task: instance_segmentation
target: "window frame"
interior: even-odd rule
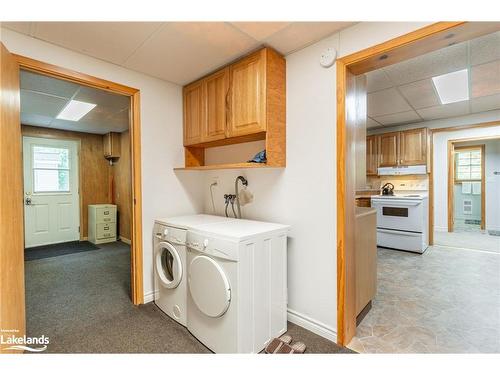
[[[31,190],[33,195],[67,195],[72,194],[71,177],[71,167],[72,155],[71,148],[67,147],[63,147],[43,144],[31,144],[31,173],[32,183]],[[63,171],[67,171],[68,175],[68,190],[56,190],[38,191],[36,190],[35,175],[35,170],[46,170]],[[34,155],[36,147],[41,147],[57,149],[62,149],[67,150],[68,154],[67,168],[35,168],[35,160]]]

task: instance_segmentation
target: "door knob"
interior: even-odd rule
[[[25,200],[25,204],[28,205],[32,205],[32,199],[30,197],[26,197]]]

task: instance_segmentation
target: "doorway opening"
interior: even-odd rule
[[[486,78],[478,72],[491,69],[497,62],[478,54],[471,61],[469,43],[475,40],[498,42],[498,25],[471,23],[438,23],[417,31],[343,58],[337,61],[337,225],[338,341],[346,346],[357,340],[352,349],[365,352],[444,352],[493,351],[498,349],[495,345],[489,346],[480,341],[498,337],[496,331],[473,337],[468,333],[474,329],[481,330],[489,324],[485,318],[480,321],[474,318],[482,302],[478,299],[455,303],[466,294],[475,292],[463,280],[475,278],[472,262],[463,261],[472,254],[450,255],[449,250],[428,246],[433,244],[435,202],[433,195],[435,184],[434,178],[443,176],[443,171],[436,175],[433,134],[444,123],[438,120],[450,118],[449,129],[462,129],[462,124],[455,117],[475,114],[498,110],[498,97],[479,82]],[[469,90],[459,104],[448,104],[436,87],[435,78],[462,70],[462,82],[468,82]],[[376,266],[377,291],[359,305],[360,295],[370,291],[374,263]],[[488,254],[475,261],[494,272],[499,259],[490,259]],[[499,281],[485,274],[480,283],[486,286]],[[362,210],[381,194],[376,200],[375,213]],[[468,323],[470,330],[461,327],[451,327],[458,320]],[[361,218],[376,214],[376,230],[371,222]],[[498,304],[492,307],[490,318],[494,319],[500,308]],[[443,337],[441,332],[457,330],[460,334]],[[462,268],[454,274],[449,273],[451,263]],[[445,57],[455,51],[461,60]],[[448,274],[448,280],[440,280],[436,274]],[[467,311],[455,309],[463,305],[471,307]],[[488,286],[481,298],[488,299]],[[366,257],[368,250],[376,256]]]

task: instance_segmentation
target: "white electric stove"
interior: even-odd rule
[[[383,181],[381,186],[388,182],[391,182],[394,186],[394,195],[377,195],[371,197],[371,204],[377,211],[377,245],[386,248],[422,253],[428,248],[428,182],[417,180],[394,180],[392,181]]]

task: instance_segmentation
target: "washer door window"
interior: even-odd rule
[[[200,311],[207,316],[215,318],[222,316],[229,308],[231,297],[231,291],[229,282],[221,266],[216,261],[209,257],[202,255],[198,255],[190,262],[188,283],[191,296],[195,304]]]
[[[173,245],[167,242],[160,242],[157,246],[155,262],[157,275],[158,275],[161,283],[167,288],[172,289],[177,287],[181,281],[183,269],[180,257],[177,251]]]

